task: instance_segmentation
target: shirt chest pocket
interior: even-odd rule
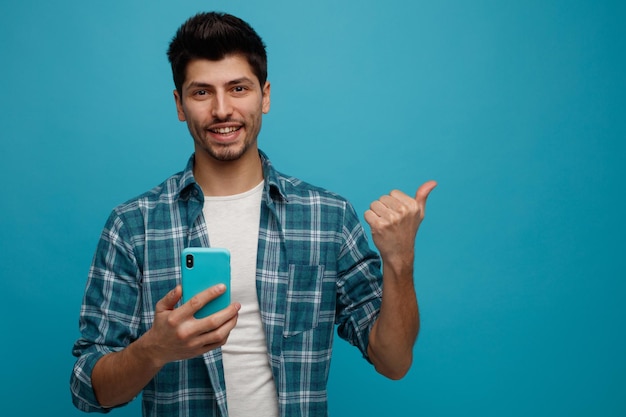
[[[314,328],[318,326],[322,301],[322,291],[324,265],[299,265],[291,264],[289,267],[289,280],[286,297],[285,325],[283,333],[284,337],[290,337]]]

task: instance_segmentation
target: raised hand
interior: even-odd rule
[[[371,228],[373,240],[380,253],[383,263],[383,293],[380,313],[370,332],[368,350],[369,356],[378,372],[392,379],[402,378],[410,368],[412,361],[412,350],[419,331],[419,313],[413,280],[414,247],[416,234],[424,217],[427,197],[437,184],[435,181],[428,181],[418,188],[414,198],[409,196],[400,191],[395,190],[372,203],[369,210],[365,212],[365,219]]]
[[[384,261],[392,262],[404,260],[413,262],[413,253],[416,235],[425,214],[426,201],[430,193],[438,184],[434,181],[428,181],[419,187],[414,198],[397,190],[381,197],[370,205],[370,209],[365,212],[365,220],[370,225],[374,242]]]

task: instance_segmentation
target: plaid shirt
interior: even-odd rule
[[[382,286],[379,256],[370,249],[363,229],[351,205],[341,197],[275,171],[265,155],[261,153],[265,182],[261,210],[256,279],[257,293],[266,337],[269,360],[276,385],[281,416],[327,416],[327,385],[335,323],[340,336],[359,348],[366,360],[369,333],[380,309]],[[97,402],[91,384],[91,373],[96,362],[105,354],[123,349],[143,334],[153,323],[155,303],[181,281],[181,252],[185,247],[210,246],[209,239],[202,211],[203,195],[193,176],[193,155],[183,172],[176,174],[154,189],[114,209],[103,230],[89,274],[80,317],[81,336],[74,346],[73,353],[77,358],[70,384],[74,403],[79,410],[106,412]],[[227,416],[227,402],[220,348],[195,358],[167,364],[142,391],[143,415],[150,416]]]

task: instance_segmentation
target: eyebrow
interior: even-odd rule
[[[242,77],[229,81],[226,84],[227,86],[231,86],[241,84],[249,84],[253,85],[254,81],[247,77]],[[187,86],[187,88],[205,88],[214,87],[212,84],[200,81],[191,81]]]
[[[254,81],[251,79],[247,77],[242,77],[231,81],[226,84],[228,85],[247,84],[254,84]]]

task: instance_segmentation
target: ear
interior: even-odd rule
[[[270,96],[271,88],[270,83],[271,82],[267,81],[266,82],[262,89],[262,111],[265,115],[269,112],[270,108],[270,101],[271,103]]]
[[[186,119],[184,111],[182,104],[182,99],[179,94],[177,90],[174,90],[173,93],[177,110],[178,118],[180,122],[186,121]]]

